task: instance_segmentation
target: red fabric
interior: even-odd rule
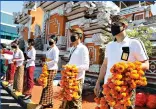
[[[8,66],[8,60],[5,60],[5,66]]]
[[[25,78],[24,82],[25,80],[24,89],[24,94],[27,95],[31,94],[32,89],[34,85],[33,78],[34,80],[34,73],[35,67],[33,66],[29,66],[31,67],[28,67],[26,72],[25,74]]]
[[[135,105],[138,106],[142,107],[146,105],[147,97],[145,93],[138,93],[137,92],[136,97]]]
[[[8,50],[5,50],[4,48],[3,53],[4,54],[8,54],[13,55],[13,52]]]
[[[9,83],[13,83],[15,71],[16,66],[12,63],[13,64],[8,64],[7,79]]]
[[[146,104],[148,108],[152,109],[156,109],[156,95],[151,95],[153,94],[149,95],[147,100],[147,104]]]

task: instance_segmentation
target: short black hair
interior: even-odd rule
[[[35,44],[34,39],[28,39],[28,43],[32,43],[30,44],[33,45]]]
[[[48,38],[53,39],[57,44],[58,39],[56,35],[52,34],[54,35],[52,35]]]
[[[16,40],[11,43],[14,43],[18,45],[19,45],[19,42],[16,38]]]

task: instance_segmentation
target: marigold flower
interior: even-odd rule
[[[123,81],[115,80],[114,83],[116,85],[123,85],[124,82]]]
[[[123,72],[124,70],[124,66],[120,65],[119,65],[117,69],[118,72]]]
[[[117,91],[121,91],[121,87],[117,86],[115,86],[115,90]]]
[[[126,86],[122,86],[121,88],[121,92],[125,92],[127,88]]]
[[[145,75],[144,71],[140,70],[139,69],[138,74],[141,76]]]
[[[95,109],[100,109],[100,107],[96,106]]]
[[[119,80],[122,79],[123,76],[121,74],[117,74],[116,73],[115,78]]]
[[[139,78],[139,74],[132,74],[129,76],[133,79],[138,79]]]
[[[94,101],[98,104],[100,104],[100,98],[96,97],[95,99],[94,97]]]
[[[108,103],[111,107],[114,107],[115,103],[116,105],[115,101],[112,101]]]

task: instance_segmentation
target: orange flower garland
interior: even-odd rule
[[[73,99],[79,99],[80,97],[78,94],[79,89],[78,84],[79,86],[79,82],[80,81],[76,80],[76,78],[78,74],[78,70],[76,66],[74,65],[67,65],[63,66],[64,70],[61,71],[62,76],[61,80],[60,85],[63,90],[62,91],[63,99],[69,101],[71,101]]]
[[[135,63],[130,62],[126,63],[122,62],[118,62],[120,63],[115,64],[111,69],[112,76],[108,79],[107,83],[103,85],[103,89],[104,98],[99,98],[95,98],[95,103],[96,101],[97,105],[96,109],[108,109],[108,105],[112,107],[114,108],[112,109],[127,109],[127,106],[131,106],[132,104],[130,98],[132,95],[132,91],[138,86],[146,86],[147,84],[146,78],[144,72],[141,67],[141,62],[133,62]],[[102,102],[101,100],[102,99]],[[100,101],[100,104],[99,102]]]
[[[47,69],[48,71],[47,65],[45,63],[42,68],[42,72],[39,77],[37,81],[38,81],[39,84],[45,88],[47,86],[47,82],[48,74],[49,76]]]

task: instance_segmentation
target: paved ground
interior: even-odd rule
[[[14,98],[9,95],[8,94],[5,90],[4,91],[0,85],[1,99],[0,97],[1,101],[1,109],[24,109],[18,104],[17,103],[14,99]]]

